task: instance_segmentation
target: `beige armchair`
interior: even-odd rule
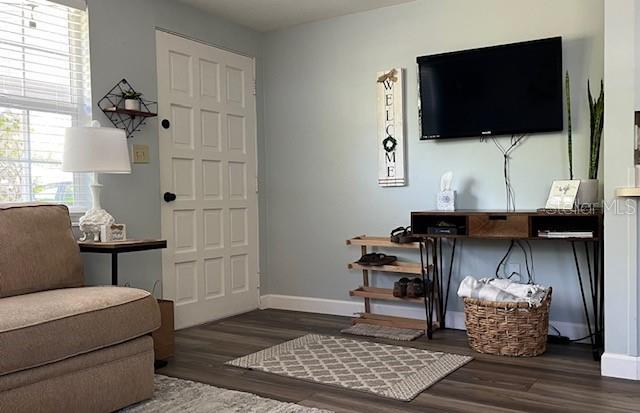
[[[83,267],[77,243],[72,234],[68,210],[65,206],[36,204],[0,204],[0,412],[110,412],[151,397],[153,390],[153,342],[150,333],[160,326],[160,316],[156,300],[146,291],[121,287],[84,287]]]

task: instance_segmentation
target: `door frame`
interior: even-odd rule
[[[260,308],[261,296],[261,289],[262,285],[261,280],[262,272],[261,261],[260,228],[260,187],[259,182],[260,178],[259,169],[258,122],[259,121],[258,112],[257,69],[256,57],[224,46],[220,46],[213,43],[157,26],[154,26],[154,39],[156,59],[156,89],[158,98],[160,93],[158,70],[158,58],[157,54],[158,48],[158,32],[177,37],[193,42],[201,44],[251,59],[253,72],[251,81],[254,100],[254,112],[255,120],[254,127],[247,138],[252,139],[255,146],[255,176],[251,180],[254,184],[254,188],[256,196],[256,230],[255,235],[256,255],[255,259],[256,263],[256,275],[257,301],[255,304],[256,309]],[[162,158],[160,148],[160,130],[159,126],[157,130],[158,148],[158,172],[160,180],[160,191],[158,195],[158,199],[160,203],[160,212],[161,218],[160,227],[161,237],[166,240],[167,230],[163,222],[162,207],[165,202],[162,195],[164,192],[162,178]],[[164,299],[165,261],[165,255],[171,252],[167,249],[163,249],[161,261],[161,295]],[[197,323],[190,326],[199,325]]]

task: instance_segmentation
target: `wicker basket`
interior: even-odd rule
[[[494,302],[468,298],[464,298],[465,314],[465,323],[470,347],[477,352],[490,354],[527,357],[536,356],[544,353],[546,348],[549,320],[549,311],[552,289],[550,288],[542,303],[539,307],[530,307],[528,303]]]

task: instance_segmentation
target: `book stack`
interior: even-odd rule
[[[561,231],[539,230],[538,233],[538,237],[545,238],[556,238],[560,239],[569,238],[593,238],[593,231]]]

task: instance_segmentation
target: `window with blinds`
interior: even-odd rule
[[[65,127],[83,125],[90,123],[91,113],[89,47],[87,12],[44,0],[0,0],[0,202],[42,201],[63,203],[77,211],[90,207],[89,178],[86,174],[65,173],[61,171]]]

